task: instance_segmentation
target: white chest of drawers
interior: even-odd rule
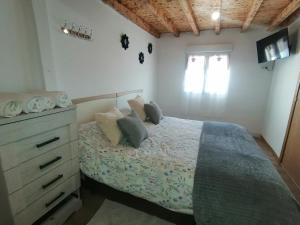
[[[42,113],[22,115],[14,118],[4,119],[0,119],[0,225],[30,225],[34,223],[42,217],[45,218],[44,224],[59,224],[63,222],[61,218],[55,222],[51,223],[44,215],[49,214],[53,221],[55,221],[55,213],[61,214],[65,218],[75,210],[79,209],[81,205],[79,194],[80,181],[78,153],[76,118],[76,109],[72,105],[71,107],[62,109],[56,109]],[[64,208],[69,210],[65,212],[61,212]]]

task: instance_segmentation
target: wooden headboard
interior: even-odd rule
[[[125,91],[121,92],[117,92],[113,93],[87,97],[74,99],[72,101],[77,107],[77,118],[78,124],[86,123],[89,122],[94,121],[94,116],[96,112],[106,112],[110,110],[111,108],[116,107],[122,110],[129,109],[128,105],[127,100],[134,98],[138,95],[142,95],[143,93],[143,89],[139,89],[137,90]]]

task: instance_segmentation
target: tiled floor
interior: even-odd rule
[[[104,200],[106,195],[100,190],[96,187],[92,187],[86,184],[82,188],[81,193],[83,202],[83,206],[77,213],[73,214],[65,224],[66,225],[86,225],[100,207]],[[264,152],[268,155],[272,162],[295,196],[300,203],[300,191],[290,178],[289,178],[284,169],[279,166],[278,160],[266,142],[262,139],[256,139],[257,143],[260,145]],[[151,205],[146,208],[151,211],[156,211],[151,209]],[[193,224],[191,222],[183,224]],[[189,220],[191,218],[186,218]]]

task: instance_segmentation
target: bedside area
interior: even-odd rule
[[[4,118],[0,119],[0,184],[1,192],[0,197],[1,207],[0,212],[1,216],[0,220],[0,224],[11,225],[52,224],[58,225],[63,224],[68,217],[74,212],[80,209],[81,203],[79,191],[80,185],[80,179],[78,151],[76,111],[76,107],[71,106],[66,108],[58,108],[40,113],[25,114],[11,118]]]

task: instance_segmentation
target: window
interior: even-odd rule
[[[187,70],[186,68],[184,86],[184,91],[190,93],[197,93],[201,94],[202,93],[218,95],[225,95],[227,92],[229,81],[230,76],[229,71],[229,59],[228,55],[224,54],[218,55],[193,55],[188,57]]]

